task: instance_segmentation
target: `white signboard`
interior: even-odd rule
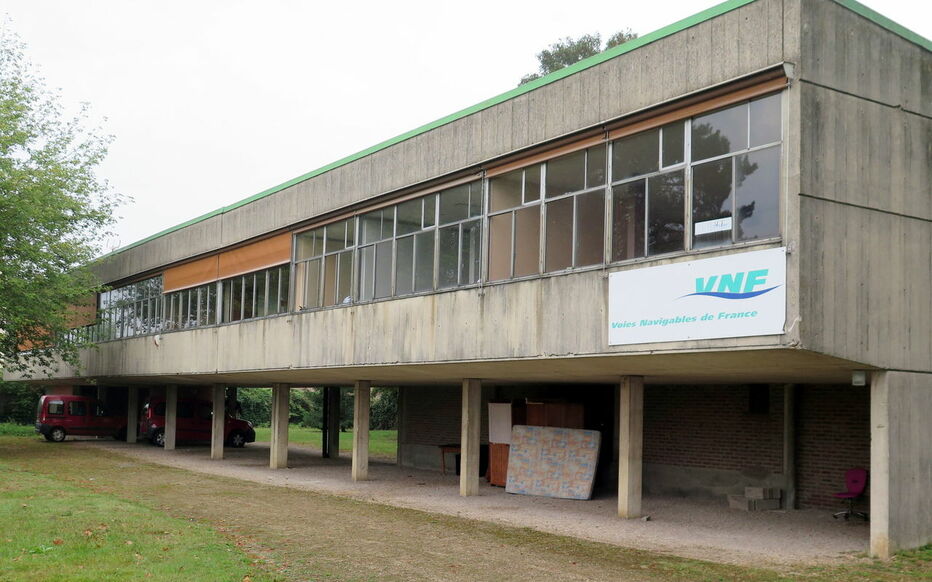
[[[609,301],[608,344],[613,345],[780,334],[784,333],[786,306],[786,248],[777,248],[667,265],[611,273],[609,279]]]

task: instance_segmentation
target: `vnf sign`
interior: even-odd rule
[[[609,278],[609,300],[608,343],[612,345],[782,334],[785,321],[786,299],[786,248],[741,253],[707,259],[612,273]]]

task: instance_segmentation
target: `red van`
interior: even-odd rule
[[[125,414],[114,414],[94,398],[72,395],[42,395],[38,403],[35,427],[36,432],[44,436],[47,441],[62,442],[68,435],[79,436],[111,436],[117,439],[125,439],[126,434],[127,418]]]
[[[211,440],[212,418],[212,403],[208,401],[179,398],[177,403],[176,436],[177,441],[207,441]],[[161,447],[165,444],[164,433],[166,404],[164,399],[152,399],[143,406],[139,424],[139,434],[147,438],[153,444]],[[255,430],[250,422],[236,418],[227,414],[225,424],[224,442],[228,445],[238,448],[255,441]]]

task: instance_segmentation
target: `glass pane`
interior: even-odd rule
[[[323,298],[323,306],[329,306],[335,305],[337,301],[336,295],[337,289],[337,255],[330,255],[325,257],[324,263]]]
[[[482,215],[482,198],[483,194],[481,181],[477,181],[469,184],[470,192],[469,217],[477,217]]]
[[[571,197],[547,204],[546,221],[545,270],[549,272],[568,268],[572,266],[573,215],[574,198]]]
[[[331,252],[343,249],[346,245],[345,241],[346,237],[346,221],[343,221],[326,226],[325,237],[326,237],[325,252]]]
[[[382,239],[382,211],[380,210],[360,216],[360,232],[361,236],[360,244],[368,244]]]
[[[242,317],[242,309],[243,299],[242,278],[235,278],[229,281],[232,291],[231,308],[230,321],[239,321]]]
[[[209,325],[209,305],[208,290],[209,286],[204,286],[198,289],[198,326]]]
[[[376,267],[374,297],[379,298],[387,297],[391,295],[392,271],[392,253],[393,241],[389,240],[376,244]]]
[[[282,269],[278,267],[268,270],[267,309],[267,314],[272,315],[280,312],[279,305],[279,276]]]
[[[606,168],[606,145],[602,144],[588,149],[586,176],[586,187],[590,188],[603,185],[605,184]]]
[[[585,170],[585,151],[583,150],[547,162],[546,177],[546,194],[548,198],[584,189]]]
[[[733,210],[732,183],[732,157],[695,166],[693,172],[693,248],[701,248],[731,243],[732,239],[732,214]]]
[[[307,262],[295,263],[295,293],[296,301],[295,310],[302,310],[308,307],[306,299],[307,270],[309,266]]]
[[[601,190],[577,196],[576,221],[576,234],[577,240],[576,245],[575,266],[581,266],[599,264],[604,261],[604,194]]]
[[[469,216],[469,185],[465,184],[444,191],[440,193],[440,204],[439,223],[444,224],[465,219]]]
[[[521,205],[522,201],[521,184],[522,186],[522,170],[516,170],[491,179],[489,180],[490,188],[490,211],[495,211],[508,209]]]
[[[432,290],[434,285],[434,258],[435,236],[434,231],[416,234],[415,236],[415,291],[418,292]]]
[[[338,254],[338,282],[336,292],[336,297],[340,304],[346,305],[352,303],[353,253],[352,251],[346,251]]]
[[[658,170],[659,154],[659,130],[655,129],[618,140],[613,143],[612,154],[612,180],[616,181],[654,172]]]
[[[514,276],[517,277],[539,273],[540,229],[540,206],[534,206],[515,211],[515,249]]]
[[[414,271],[414,236],[396,239],[396,268],[395,295],[403,295],[411,293],[414,287],[413,281]],[[399,227],[401,223],[399,220]]]
[[[353,247],[356,243],[356,235],[357,223],[355,218],[350,218],[345,221],[345,225],[346,241],[345,245],[348,249],[348,247]]]
[[[317,256],[323,253],[323,229],[317,229],[299,234],[295,238],[295,252],[296,260],[302,260],[313,256]]]
[[[779,235],[780,147],[778,146],[736,157],[736,204],[737,240],[750,240],[770,237]]]
[[[699,117],[693,119],[691,134],[692,160],[697,161],[747,148],[747,119],[748,111],[747,104],[743,104]]]
[[[217,318],[217,287],[215,283],[212,283],[207,286],[208,292],[209,315],[208,320],[209,325],[218,323]]]
[[[750,102],[750,147],[781,141],[781,94],[777,94]]]
[[[416,199],[397,205],[398,236],[411,233],[421,230],[422,212],[422,199]]]
[[[308,309],[320,307],[321,259],[315,259],[306,263],[305,282],[305,292],[303,302],[303,308]],[[300,275],[300,271],[296,271],[296,282]],[[299,302],[301,296],[299,295]]]
[[[541,183],[541,172],[542,164],[537,164],[524,169],[524,202],[530,202],[535,201],[540,199]]]
[[[255,317],[262,317],[268,314],[268,288],[266,278],[268,273],[264,271],[262,272],[256,273],[255,290]]]
[[[488,277],[490,281],[500,280],[509,278],[511,274],[512,236],[512,213],[489,217],[489,240],[489,272]]]
[[[223,314],[223,321],[226,322],[232,321],[232,281],[226,281],[222,283],[223,298],[222,300]],[[177,309],[176,305],[172,308]]]
[[[684,153],[685,124],[681,121],[662,127],[662,165],[666,167],[678,164],[684,161]]]
[[[620,261],[644,256],[645,224],[646,180],[639,180],[614,187],[612,197],[612,261]]]
[[[291,269],[290,265],[284,265],[279,268],[279,285],[278,308],[277,313],[284,313],[290,310],[289,289],[291,273]]]
[[[436,195],[432,194],[424,198],[424,213],[423,224],[425,228],[436,225]]]
[[[648,255],[664,253],[684,250],[684,171],[677,171],[653,177],[648,179]]]
[[[251,274],[244,277],[243,315],[244,320],[255,316],[255,275]]]
[[[458,282],[459,229],[458,225],[439,229],[439,257],[438,288],[445,288],[456,286]]]
[[[481,260],[481,222],[477,220],[462,224],[462,241],[460,257],[460,285],[476,283],[480,280]]]
[[[375,267],[375,246],[367,246],[360,249],[359,255],[360,259],[359,276],[359,292],[358,296],[360,301],[370,301],[374,295]]]

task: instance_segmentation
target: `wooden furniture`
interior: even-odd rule
[[[584,429],[584,407],[583,403],[551,402],[544,401],[536,402],[527,401],[526,406],[526,425],[533,426],[558,427],[580,429]]]
[[[447,454],[457,454],[461,453],[461,446],[458,444],[447,444],[443,445],[439,445],[440,453],[440,460],[441,474],[444,475],[446,474],[446,465],[445,458]]]
[[[504,487],[507,483],[508,462],[509,458],[510,444],[500,443],[489,443],[489,469],[488,480],[491,485]]]

